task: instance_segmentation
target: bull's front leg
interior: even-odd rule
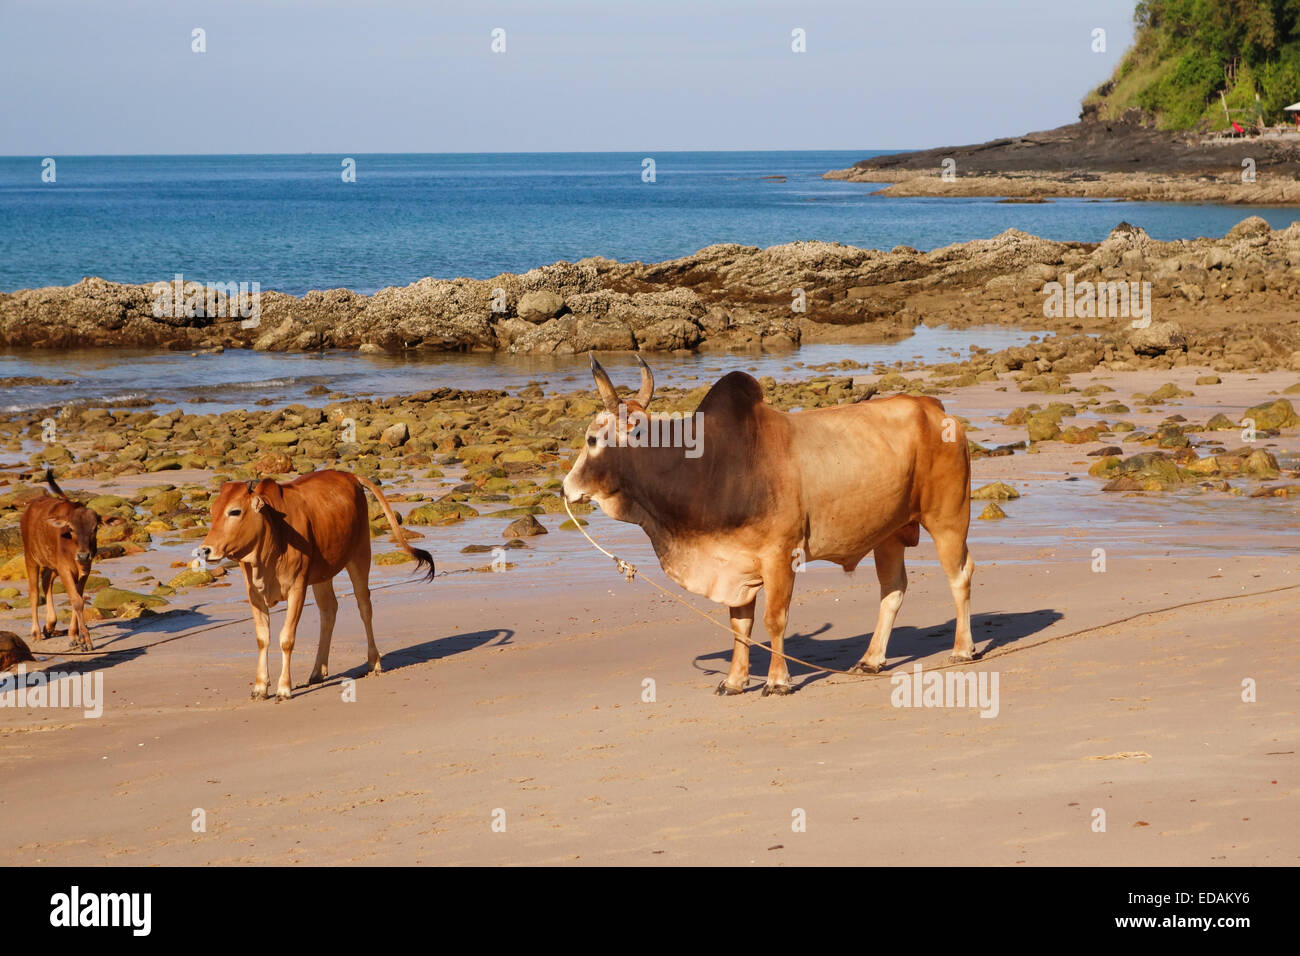
[[[714,692],[718,695],[733,695],[742,693],[748,680],[749,670],[749,641],[754,621],[756,599],[743,606],[730,608],[730,622],[733,635],[733,652],[729,671],[727,676],[718,686]]]
[[[296,630],[304,606],[306,585],[296,581],[288,595],[285,621],[280,636],[280,647],[282,655],[282,667],[277,687],[276,696],[278,700],[288,700],[291,696],[292,685],[290,674],[290,661],[295,642]]]
[[[783,655],[785,634],[794,582],[794,571],[783,557],[764,570],[764,589],[766,593],[764,622],[773,653],[770,660],[767,679],[762,692],[764,697],[771,694],[786,695],[794,692],[786,660]]]

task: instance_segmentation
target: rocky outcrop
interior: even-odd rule
[[[231,315],[228,303],[217,297],[217,315],[154,315],[153,287],[86,279],[76,285],[0,294],[0,345],[57,348],[88,346],[198,348],[243,347],[271,351],[358,349],[366,352],[439,351],[502,351],[537,354],[607,350],[786,349],[805,343],[888,340],[908,335],[917,324],[961,326],[999,323],[1034,329],[1113,333],[1119,338],[1108,360],[1203,361],[1226,369],[1300,363],[1300,325],[1295,302],[1300,285],[1300,223],[1279,231],[1252,216],[1221,238],[1156,242],[1142,229],[1123,222],[1100,244],[1052,241],[1012,229],[992,238],[957,243],[925,253],[902,245],[886,252],[824,242],[796,242],[765,248],[718,244],[678,259],[650,264],[594,258],[481,280],[428,278],[366,296],[342,289],[309,292],[301,297],[263,291],[255,318]],[[1108,311],[1103,282],[1113,298],[1122,283],[1142,291],[1143,326],[1127,307]],[[1053,310],[1047,293],[1056,283],[1063,287]],[[1090,303],[1073,296],[1095,286]]]

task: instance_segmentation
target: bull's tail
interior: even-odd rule
[[[49,465],[47,465],[44,478],[47,486],[54,496],[62,499],[66,501],[70,500],[55,481],[52,469]]]
[[[414,558],[417,562],[417,568],[428,568],[423,580],[433,581],[435,575],[435,567],[433,558],[429,552],[411,546],[407,540],[388,501],[377,485],[365,478],[354,474],[354,478],[372,493],[382,508],[391,528],[392,534],[401,548]]]

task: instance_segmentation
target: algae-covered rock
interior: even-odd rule
[[[997,481],[972,491],[971,496],[972,500],[981,500],[1000,501],[1011,500],[1019,498],[1020,494],[1015,488],[1001,481]]]

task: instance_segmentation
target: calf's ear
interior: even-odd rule
[[[66,520],[61,518],[48,518],[47,523],[54,528],[58,530],[66,529],[71,527],[70,523]]]
[[[284,500],[282,488],[278,483],[270,479],[264,479],[257,484],[252,500],[254,509],[259,512],[266,507],[278,512],[282,512],[284,507]]]

